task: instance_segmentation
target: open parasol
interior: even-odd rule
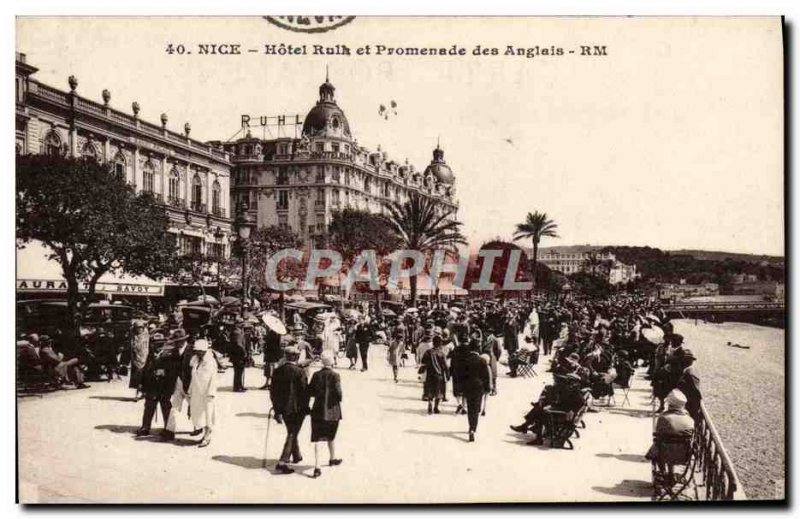
[[[650,342],[654,344],[658,344],[662,342],[664,338],[664,332],[661,328],[657,327],[651,327],[642,329],[641,333],[644,338]]]
[[[283,322],[276,316],[269,313],[266,313],[261,316],[261,320],[263,321],[266,326],[276,333],[280,335],[284,335],[288,332]]]

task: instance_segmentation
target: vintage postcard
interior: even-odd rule
[[[15,78],[17,499],[20,503],[379,504],[557,503],[785,500],[786,418],[784,156],[784,26],[781,17],[441,17],[295,16],[203,17],[21,17],[16,20]]]

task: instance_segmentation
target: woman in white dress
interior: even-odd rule
[[[193,348],[195,355],[190,362],[192,377],[189,391],[191,419],[195,430],[203,429],[204,433],[198,447],[205,447],[209,445],[215,421],[215,403],[214,399],[217,391],[216,377],[217,373],[217,363],[213,353],[209,353],[209,342],[204,339],[199,339],[194,344]]]

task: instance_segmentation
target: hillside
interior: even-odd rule
[[[698,250],[682,249],[678,250],[667,251],[673,255],[688,255],[700,260],[724,261],[728,259],[735,261],[742,261],[752,263],[760,263],[765,262],[768,264],[782,267],[785,263],[785,258],[781,256],[755,255],[751,254],[735,253],[716,251],[708,251]]]

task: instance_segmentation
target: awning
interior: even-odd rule
[[[40,242],[34,241],[25,245],[24,249],[16,249],[16,292],[35,293],[48,292],[52,293],[67,292],[67,285],[62,273],[61,265],[56,261],[47,258],[51,251]],[[96,293],[126,296],[141,296],[158,297],[164,295],[164,283],[141,276],[132,276],[121,273],[114,274],[108,273],[100,278],[96,286]],[[88,284],[83,284],[78,288],[82,292],[88,292]]]

